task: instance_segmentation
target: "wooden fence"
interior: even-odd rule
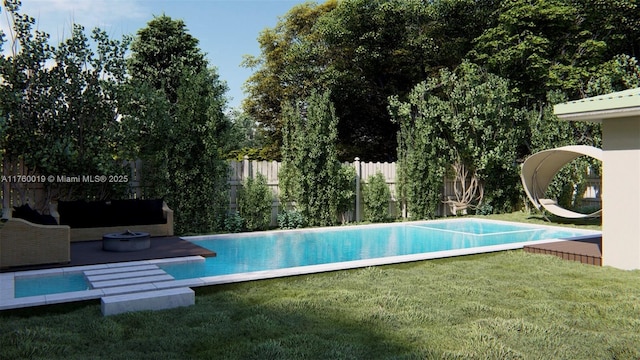
[[[19,205],[27,202],[39,209],[47,209],[46,202],[50,195],[45,193],[44,181],[32,181],[42,179],[36,174],[32,174],[23,166],[19,164],[9,164],[5,162],[2,171],[3,213],[13,206]],[[280,193],[278,175],[282,163],[271,161],[258,161],[246,159],[242,161],[230,161],[228,181],[229,185],[229,210],[234,212],[237,208],[237,197],[239,188],[246,179],[253,178],[259,173],[266,177],[268,186],[273,194],[271,218],[273,225],[277,224],[277,215],[280,210],[279,195]],[[397,199],[396,190],[397,181],[396,176],[397,170],[396,163],[362,162],[357,158],[352,162],[343,163],[356,169],[356,178],[354,186],[356,193],[353,210],[344,215],[347,221],[361,220],[363,207],[362,200],[361,183],[378,172],[382,173],[390,189],[391,195],[389,202],[389,215],[393,217],[407,217],[406,210],[402,208]],[[142,168],[143,164],[140,160],[127,162],[131,170],[128,176],[129,198],[144,198],[145,191],[141,184]],[[583,196],[585,204],[600,205],[600,178],[592,174],[588,179],[587,188]],[[442,197],[455,196],[453,179],[446,179],[442,191]],[[440,216],[454,215],[448,206],[442,203],[437,213]],[[31,176],[31,178],[19,179],[15,176]],[[10,181],[12,180],[26,180],[24,181]]]
[[[229,209],[234,212],[237,208],[237,196],[238,190],[246,179],[253,178],[258,174],[262,174],[266,178],[268,186],[274,195],[272,205],[271,219],[273,225],[277,224],[277,216],[280,210],[279,195],[280,193],[278,175],[281,165],[281,163],[274,161],[259,161],[246,159],[242,161],[231,161],[229,181],[230,189],[230,200]],[[344,218],[348,221],[355,221],[362,218],[362,206],[360,186],[361,182],[366,180],[378,172],[382,173],[391,192],[391,198],[389,202],[389,211],[391,216],[398,216],[396,193],[396,163],[362,163],[357,157],[354,162],[342,164],[348,166],[353,166],[356,171],[356,180],[353,187],[356,191],[356,198],[354,202],[353,210],[345,214]]]

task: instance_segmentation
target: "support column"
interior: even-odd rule
[[[638,180],[640,176],[640,117],[630,117],[628,118],[606,119],[602,120],[603,152],[603,215],[603,265],[611,266],[622,269],[640,269],[640,184]]]

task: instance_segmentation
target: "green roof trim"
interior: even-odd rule
[[[554,106],[554,113],[560,117],[563,117],[560,115],[568,115],[582,113],[607,112],[628,108],[640,108],[640,88],[635,88],[599,96],[592,97],[574,101],[558,104]]]

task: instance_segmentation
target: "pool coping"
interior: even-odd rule
[[[250,281],[334,271],[435,259],[510,250],[521,249],[528,245],[534,245],[586,238],[601,235],[601,231],[562,227],[558,226],[516,223],[537,228],[567,229],[584,235],[576,237],[560,239],[556,238],[477,247],[471,248],[440,251],[342,262],[249,272],[236,274],[221,275],[157,282],[149,284],[134,285],[103,289],[97,289],[15,298],[14,278],[70,273],[137,265],[162,265],[206,261],[203,256],[195,256],[123,262],[116,263],[13,272],[0,273],[0,311],[4,310],[96,299],[106,296],[144,291],[148,291],[150,286],[154,289],[163,289],[181,287],[198,287]],[[192,240],[231,237],[255,236],[255,233],[242,233],[183,237],[183,239]],[[272,230],[264,233],[276,233],[286,231],[312,232],[341,229],[345,227],[325,227],[288,230]],[[476,218],[459,218],[422,221],[416,221],[397,223],[399,225],[416,224],[428,222],[455,221],[471,220]],[[475,219],[480,221],[507,224],[514,224],[515,222],[487,219]],[[389,226],[389,223],[379,224],[355,225],[350,228],[364,227]]]

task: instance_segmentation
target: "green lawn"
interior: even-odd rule
[[[520,250],[335,272],[197,289],[196,306],[157,312],[143,312],[107,317],[101,315],[98,301],[0,312],[0,357],[4,359],[30,358],[93,359],[229,358],[234,359],[374,359],[378,358],[435,359],[639,359],[640,353],[640,272],[585,265],[548,256],[527,254]]]

